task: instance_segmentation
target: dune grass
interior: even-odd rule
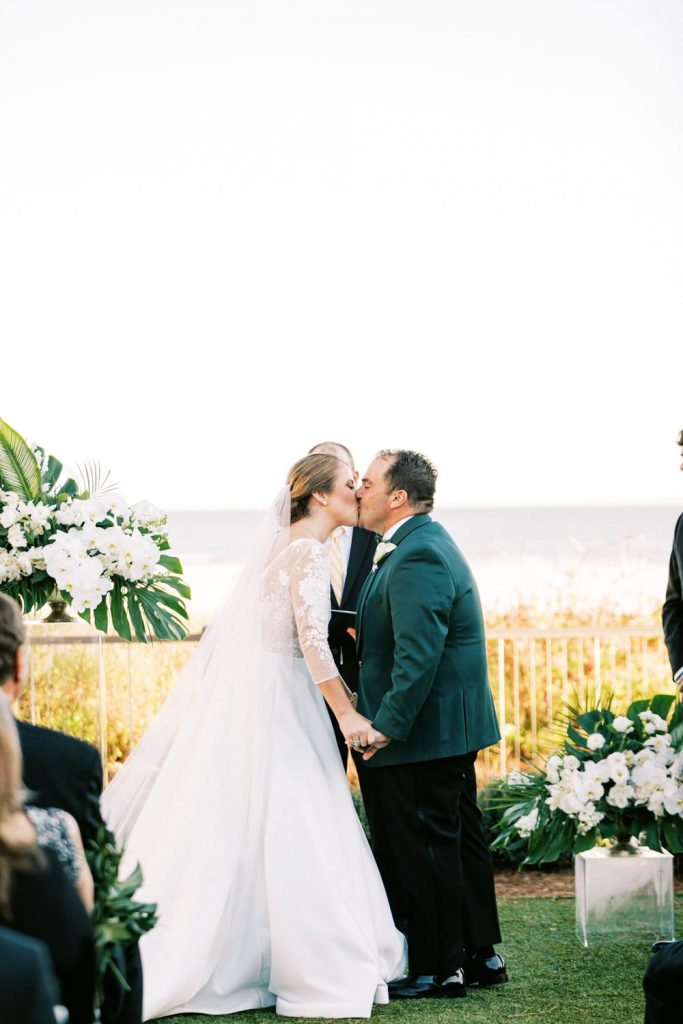
[[[379,1024],[454,1024],[460,1020],[469,1024],[636,1024],[642,1024],[644,1009],[642,977],[650,955],[651,937],[623,938],[584,950],[574,935],[574,899],[521,899],[502,901],[500,907],[505,943],[499,948],[507,959],[511,981],[499,989],[469,992],[465,1000],[398,1002],[374,1009],[373,1020]],[[163,1024],[190,1024],[194,1022],[229,1022],[233,1024],[273,1024],[273,1010],[214,1017],[187,1015],[162,1018]],[[683,902],[678,897],[676,907],[677,933],[683,935]]]

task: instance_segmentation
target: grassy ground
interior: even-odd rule
[[[650,938],[624,939],[584,949],[574,935],[574,899],[525,899],[502,901],[500,907],[505,942],[501,949],[507,960],[511,978],[509,983],[499,989],[469,993],[465,1000],[400,1002],[374,1009],[373,1020],[378,1024],[453,1024],[459,1020],[472,1024],[586,1024],[643,1024],[642,978],[649,956]],[[164,1024],[228,1021],[232,1024],[273,1024],[273,1010],[249,1012],[222,1017],[190,1015],[163,1018]],[[683,902],[679,896],[676,911],[677,934],[683,934]]]

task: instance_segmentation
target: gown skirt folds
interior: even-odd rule
[[[404,938],[394,927],[381,879],[354,808],[323,699],[302,659],[271,653],[263,657],[262,695],[272,705],[267,735],[256,722],[244,722],[259,750],[244,774],[235,763],[228,738],[221,752],[207,749],[214,729],[203,730],[212,715],[191,713],[174,744],[126,846],[125,870],[141,862],[146,881],[140,897],[159,903],[160,924],[140,941],[144,972],[145,1018],[184,1012],[222,1014],[275,1005],[278,1015],[305,1017],[370,1017],[373,1002],[388,1002],[386,982],[404,973],[406,958]],[[211,772],[202,771],[198,789],[197,765],[211,763]]]

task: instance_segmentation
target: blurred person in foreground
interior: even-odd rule
[[[377,539],[375,534],[358,526],[344,525],[335,528],[325,544],[330,562],[330,588],[331,612],[328,639],[333,658],[342,678],[352,692],[357,692],[359,672],[355,640],[355,614],[360,591],[371,570]],[[313,447],[308,454],[332,454],[349,465],[355,484],[359,477],[350,449],[337,442],[324,442]],[[349,749],[332,711],[328,708],[343,766],[347,769]]]
[[[681,1005],[683,998],[683,941],[656,943],[643,982],[646,1003],[645,1024],[679,1024],[682,1016]],[[665,638],[674,680],[678,687],[679,697],[683,691],[683,514],[676,523],[669,570],[668,586],[662,615]],[[677,442],[681,449],[681,470],[683,470],[683,431],[678,433]]]
[[[83,856],[83,848],[105,827],[99,804],[103,778],[99,753],[91,744],[56,731],[21,721],[15,721],[23,762],[23,783],[30,795],[30,804],[26,809],[41,842],[51,842],[67,874],[72,877],[88,909],[92,907],[92,880]],[[8,706],[19,700],[25,687],[27,673],[26,634],[19,606],[8,596],[0,594],[0,692]],[[131,991],[124,991],[118,984],[106,985],[101,1013],[104,1024],[140,1024],[142,1017],[142,969],[137,943],[121,949],[119,966]]]
[[[91,1024],[94,1018],[95,978],[95,953],[93,932],[88,913],[73,883],[64,873],[58,855],[51,845],[40,845],[35,828],[23,808],[24,795],[21,752],[15,723],[6,700],[0,701],[0,924],[45,943],[49,950],[60,989],[59,1003],[68,1009],[70,1024]]]
[[[679,695],[683,693],[683,514],[676,523],[672,550],[670,561],[668,585],[662,615],[664,634],[674,680],[678,687]],[[677,443],[681,448],[681,468],[683,472],[683,430],[678,433]]]
[[[2,1010],[2,1019],[15,1024],[58,1024],[54,1009],[59,1001],[59,990],[53,971],[50,954],[45,944],[0,926],[0,1006]]]

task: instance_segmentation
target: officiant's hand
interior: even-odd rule
[[[373,729],[370,729],[367,734],[367,748],[362,756],[365,762],[375,755],[377,751],[386,747],[391,743],[391,737]]]

